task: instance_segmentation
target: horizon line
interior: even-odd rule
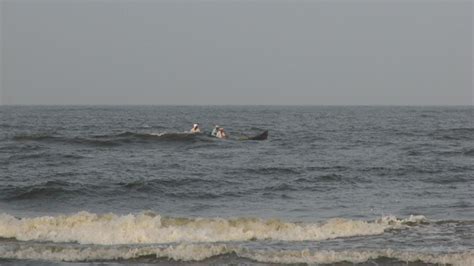
[[[53,107],[58,106],[58,107],[79,106],[83,107],[106,106],[112,107],[125,106],[156,106],[181,107],[179,106],[188,107],[222,107],[229,106],[227,107],[252,106],[263,106],[286,107],[315,107],[319,106],[324,107],[332,107],[330,106],[339,107],[406,107],[473,107],[474,103],[466,104],[81,104],[21,104],[6,104],[2,103],[0,106],[19,107],[36,106],[40,107],[43,106],[45,107],[49,106]]]

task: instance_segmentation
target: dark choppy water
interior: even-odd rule
[[[62,263],[103,261],[120,264],[145,263],[287,263],[388,264],[393,265],[441,263],[474,266],[474,107],[141,107],[1,107],[0,111],[0,214],[0,263]],[[189,129],[194,121],[209,131],[214,123],[224,126],[234,139],[224,141],[200,135],[176,134]],[[238,136],[258,133],[265,129],[271,131],[267,141],[237,141]]]

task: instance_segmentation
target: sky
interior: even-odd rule
[[[0,104],[70,105],[85,104],[214,105],[472,105],[474,101],[473,84],[473,3],[469,1],[273,1],[256,0],[190,1],[109,1],[49,0],[27,1],[0,0],[0,45],[1,51],[0,86]]]

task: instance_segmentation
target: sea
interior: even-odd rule
[[[0,265],[276,265],[280,264],[321,265],[474,265],[474,106],[0,106]],[[218,139],[207,135],[216,124],[226,129],[230,139]],[[264,131],[269,130],[268,140],[259,141],[241,139]],[[203,134],[188,134],[193,123],[199,123]]]

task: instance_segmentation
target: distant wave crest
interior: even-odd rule
[[[115,146],[130,143],[146,143],[160,141],[202,141],[211,140],[211,138],[207,137],[203,134],[194,134],[187,132],[179,132],[143,133],[125,132],[120,134],[110,135],[105,135],[82,137],[69,137],[52,134],[29,134],[15,135],[12,140],[19,141],[55,142],[70,144],[77,144],[99,146]]]

